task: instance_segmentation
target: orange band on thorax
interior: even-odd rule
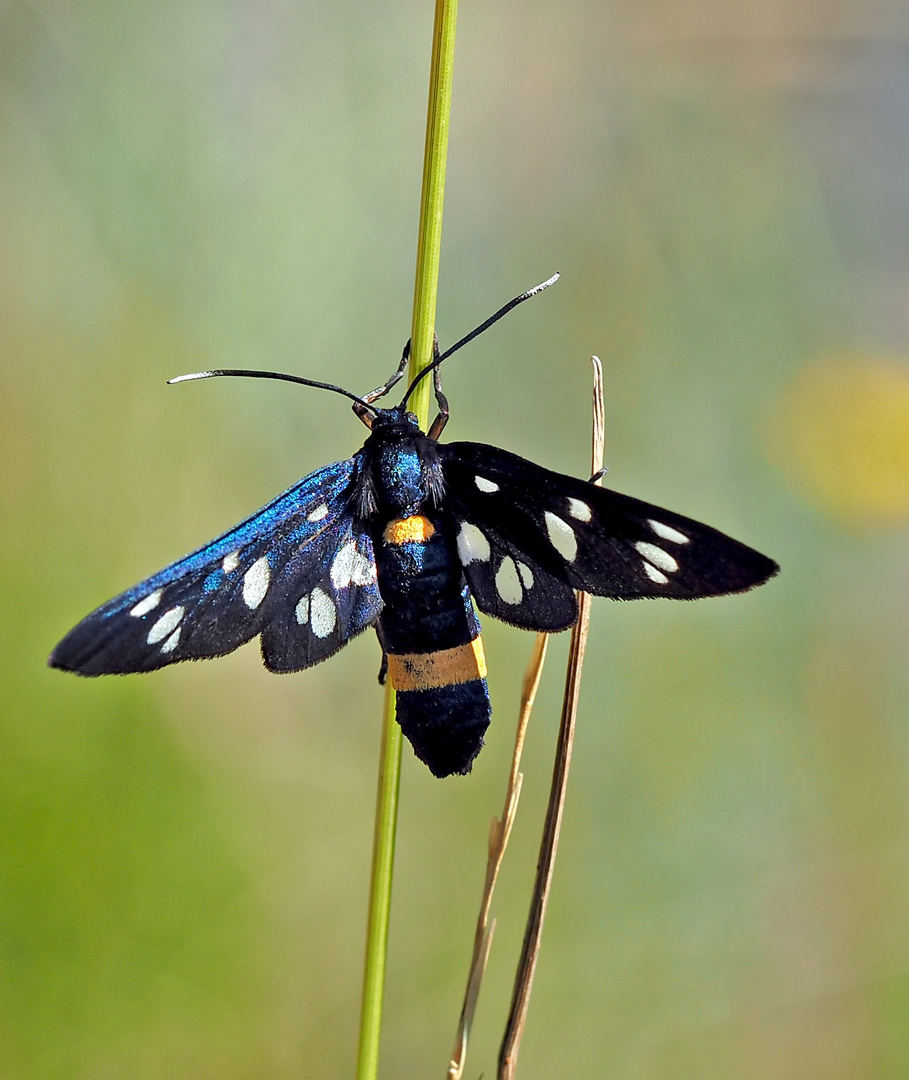
[[[410,542],[424,542],[430,539],[435,533],[434,527],[428,519],[420,514],[402,519],[394,519],[388,523],[382,536],[387,543],[398,545]]]

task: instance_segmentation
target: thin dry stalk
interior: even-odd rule
[[[510,1012],[499,1056],[497,1080],[514,1080],[518,1054],[526,1020],[535,969],[539,953],[542,930],[551,884],[564,806],[573,743],[582,668],[589,623],[590,599],[588,594],[578,593],[579,618],[572,634],[561,721],[549,801],[537,867],[537,872],[525,936],[514,987]],[[602,368],[598,357],[591,357],[594,370],[592,471],[595,476],[602,467],[605,433]]]
[[[493,818],[490,825],[487,868],[483,894],[476,927],[473,952],[465,996],[446,1080],[460,1080],[464,1071],[468,1041],[480,988],[488,958],[495,926],[495,919],[490,925],[489,918],[493,893],[515,817],[523,777],[519,770],[528,723],[541,677],[548,639],[548,634],[538,633],[535,639],[533,651],[525,672],[511,768],[501,819]]]

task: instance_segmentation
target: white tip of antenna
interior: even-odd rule
[[[207,378],[214,376],[215,371],[204,371],[177,376],[166,381],[168,385]]]
[[[527,295],[531,296],[536,294],[547,288],[556,282],[560,276],[559,272],[557,272],[548,279],[528,291]]]

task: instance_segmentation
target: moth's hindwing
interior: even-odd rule
[[[464,442],[440,446],[446,486],[445,507],[457,524],[459,553],[470,589],[480,610],[522,627],[539,630],[561,630],[575,622],[577,612],[572,589],[619,599],[659,596],[686,599],[740,592],[761,584],[779,570],[769,558],[710,527],[664,509],[572,477],[549,471],[513,454],[491,446]]]
[[[332,655],[351,638],[375,622],[381,610],[371,538],[366,531],[357,531],[350,503],[358,457],[328,466],[310,475],[230,531],[103,605],[80,622],[57,646],[50,658],[50,665],[85,675],[147,671],[178,661],[225,655],[261,632],[265,666],[274,671],[298,671]]]

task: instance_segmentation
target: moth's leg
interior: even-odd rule
[[[410,342],[409,339],[404,348],[398,367],[384,384],[363,396],[363,402],[371,403],[385,395],[402,377],[407,367],[410,353]],[[365,425],[371,429],[373,421],[373,414],[357,401],[352,406],[352,410]]]
[[[396,370],[383,385],[363,396],[363,402],[371,403],[385,395],[402,377],[406,369],[410,352],[410,341],[408,341],[404,348],[400,362]],[[372,428],[373,414],[357,401],[352,406],[352,410],[367,427]]]
[[[433,372],[433,384],[434,392],[439,411],[428,431],[428,437],[437,441],[449,419],[449,407],[447,398],[442,391],[441,374],[441,367],[436,367]],[[434,334],[434,360],[438,357],[439,353],[438,339]]]
[[[368,403],[371,403],[388,393],[393,386],[404,376],[410,356],[411,343],[409,339],[403,350],[401,359],[397,368],[384,384],[363,396],[363,400]]]
[[[384,687],[388,671],[388,654],[380,624],[378,622],[375,626],[376,634],[382,651],[382,655],[378,677],[378,683]]]
[[[372,428],[373,416],[363,405],[358,402],[354,402],[351,407],[356,416],[370,429]]]

